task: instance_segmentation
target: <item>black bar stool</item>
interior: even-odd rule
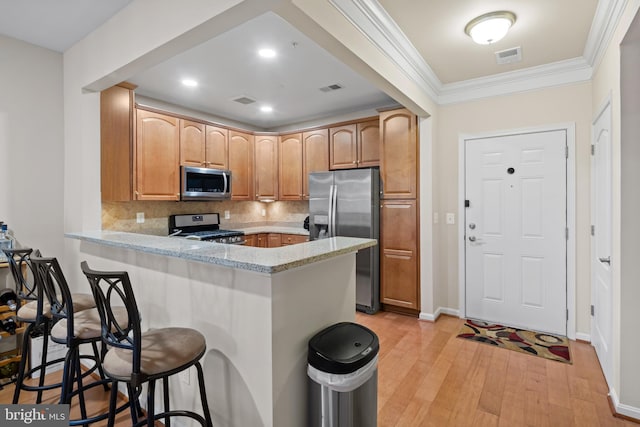
[[[102,340],[110,348],[104,358],[104,370],[107,376],[113,380],[110,403],[110,414],[114,412],[116,397],[115,383],[122,381],[132,386],[137,392],[147,382],[147,419],[142,421],[132,418],[132,426],[144,425],[153,426],[155,420],[164,418],[165,425],[170,427],[170,417],[175,416],[187,417],[197,420],[202,426],[211,427],[212,423],[206,396],[203,371],[199,361],[206,352],[206,342],[204,336],[194,329],[171,327],[141,331],[140,316],[128,274],[127,272],[115,272],[93,271],[84,260],[81,264],[82,270],[89,280],[102,324]],[[187,369],[193,365],[197,369],[200,394],[204,417],[194,411],[180,410],[170,410],[169,393],[169,377]],[[163,379],[164,411],[155,415],[154,404],[155,384],[158,379]],[[116,310],[122,306],[127,307],[127,322],[120,322]],[[110,416],[108,425],[113,427],[115,416]],[[130,400],[136,397],[130,396]]]
[[[29,248],[22,248],[18,249],[3,249],[7,259],[15,284],[15,291],[18,299],[17,303],[16,320],[28,324],[23,334],[22,351],[13,399],[14,404],[18,404],[21,390],[37,393],[36,403],[41,403],[43,391],[61,387],[62,382],[45,384],[46,369],[53,364],[63,361],[64,359],[47,360],[48,343],[52,321],[49,301],[45,301],[31,261],[31,257],[41,257],[40,251]],[[30,339],[33,335],[42,333],[43,343],[40,364],[33,366],[26,370],[27,364],[31,354]],[[91,294],[73,294],[74,302],[74,310],[79,311],[96,306]],[[30,376],[39,371],[39,378],[37,386],[25,384],[24,379]],[[22,272],[26,270],[26,275]]]
[[[52,318],[55,323],[51,329],[50,335],[52,340],[57,343],[66,345],[68,350],[65,358],[61,391],[60,403],[71,404],[72,398],[78,396],[81,418],[69,421],[69,425],[86,425],[106,418],[111,414],[105,413],[89,417],[86,410],[84,391],[90,388],[102,385],[107,392],[110,380],[105,377],[102,367],[102,357],[106,351],[99,352],[97,344],[101,339],[101,327],[100,318],[97,308],[91,308],[78,311],[61,268],[56,258],[47,258],[31,257],[31,261],[38,276],[38,280],[50,305],[50,310]],[[127,311],[123,307],[114,310],[113,314],[118,321],[126,322]],[[83,384],[83,379],[97,369],[101,379],[87,384]],[[94,355],[80,355],[80,348],[81,344],[90,344],[93,349]],[[81,359],[91,359],[95,364],[83,374],[81,368]],[[129,406],[127,403],[113,412],[119,412]]]

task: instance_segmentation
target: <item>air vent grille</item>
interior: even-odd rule
[[[337,84],[333,84],[323,87],[319,88],[320,91],[325,92],[329,92],[341,89],[344,87],[342,85],[335,83]]]
[[[233,101],[245,105],[251,104],[256,102],[257,101],[253,99],[245,96],[243,96],[233,99]]]
[[[497,64],[506,64],[511,63],[518,62],[522,60],[522,50],[520,46],[512,48],[496,52],[495,52]]]

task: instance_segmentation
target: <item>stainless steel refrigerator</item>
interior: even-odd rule
[[[317,172],[309,174],[309,220],[310,240],[339,236],[379,239],[379,216],[380,182],[378,167],[327,172]],[[379,249],[378,245],[358,251],[356,257],[356,309],[371,314],[379,310],[380,302],[379,279]]]

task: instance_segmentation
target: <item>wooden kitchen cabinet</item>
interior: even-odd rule
[[[228,143],[228,130],[223,128],[207,125],[197,122],[186,120],[181,120],[180,133],[180,165],[222,169],[227,169]]]
[[[278,137],[273,135],[255,135],[255,200],[269,200],[273,201],[278,200]]]
[[[249,234],[244,236],[245,246],[254,247],[256,246],[256,239],[257,235],[251,234]]]
[[[302,135],[302,150],[303,154],[302,161],[302,192],[304,200],[308,200],[309,196],[308,181],[308,175],[313,172],[329,171],[329,154],[328,129],[319,129],[317,130],[304,132]]]
[[[381,206],[381,223],[380,228],[381,240],[380,244],[381,304],[398,307],[416,315],[420,307],[420,297],[418,275],[418,250],[417,237],[419,233],[418,225],[417,204],[416,200],[392,200],[383,202]]]
[[[309,237],[308,236],[293,234],[281,234],[281,244],[282,246],[295,244],[302,243],[309,241]]]
[[[418,190],[418,157],[419,153],[417,142],[417,117],[406,109],[398,109],[380,113],[380,126],[381,146],[380,167],[381,179],[383,183],[383,199],[416,199]]]
[[[379,119],[359,122],[330,128],[329,132],[330,150],[330,169],[348,169],[353,168],[378,166],[380,163],[380,144]]]
[[[261,247],[265,248],[268,247],[268,234],[266,233],[262,233],[255,235],[256,237],[256,242],[255,246],[257,247]]]
[[[231,130],[229,132],[229,168],[232,173],[232,200],[253,200],[254,196],[254,136],[248,133]]]
[[[180,120],[180,165],[202,167],[206,167],[205,154],[205,126],[204,124],[187,120]]]
[[[284,135],[280,136],[279,151],[279,184],[280,200],[303,200],[303,185],[302,181],[303,171],[302,161],[303,157],[302,133],[296,133],[294,134]]]
[[[229,133],[228,129],[216,126],[206,125],[205,131],[206,135],[205,140],[205,161],[206,167],[225,170],[229,168],[228,153],[229,137]]]
[[[179,144],[179,119],[171,116],[141,109],[136,109],[136,136],[135,151],[136,165],[134,178],[135,186],[135,200],[180,200],[179,183],[179,163],[180,159]]]
[[[281,246],[281,234],[277,233],[268,233],[267,237],[268,243],[267,242],[267,247],[272,248],[276,248]]]
[[[100,118],[101,148],[100,152],[101,168],[101,201],[131,201],[133,197],[133,172],[134,164],[133,160],[134,98],[134,86],[124,84],[111,87],[101,92],[100,99]]]

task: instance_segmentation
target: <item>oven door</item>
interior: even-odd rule
[[[230,199],[231,195],[231,172],[226,170],[181,166],[181,200],[213,200]]]

